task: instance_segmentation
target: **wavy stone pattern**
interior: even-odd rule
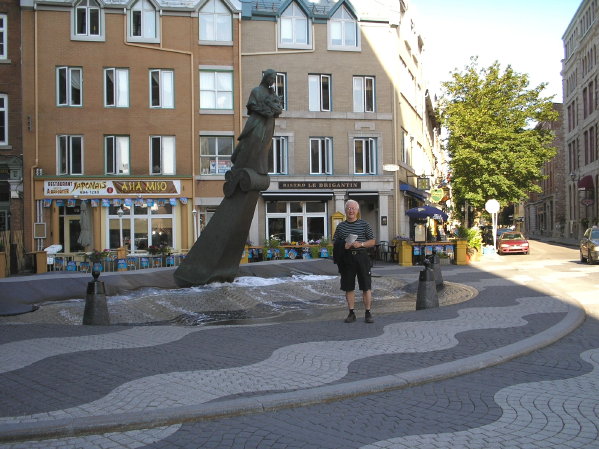
[[[191,333],[203,329],[198,327],[176,327],[162,326],[160,327],[137,327],[118,332],[97,335],[76,337],[46,338],[24,340],[0,345],[0,358],[2,362],[0,369],[0,373],[16,370],[50,357],[76,352],[96,350],[137,348],[155,346],[176,341]]]
[[[86,417],[191,405],[204,403],[221,397],[243,393],[276,390],[292,390],[316,387],[339,380],[347,374],[350,363],[358,359],[385,354],[429,352],[451,348],[459,344],[455,334],[466,331],[481,329],[517,327],[527,324],[523,316],[537,313],[541,310],[545,313],[566,313],[570,306],[549,296],[517,299],[518,305],[506,307],[491,307],[469,308],[459,311],[459,316],[451,320],[397,323],[386,326],[381,336],[348,341],[326,341],[305,343],[287,346],[277,350],[266,360],[250,365],[217,370],[202,370],[167,373],[145,377],[121,385],[104,397],[92,402],[67,409],[18,417],[7,417],[0,419],[0,423],[34,422],[52,419]]]
[[[448,433],[407,436],[381,441],[361,447],[361,449],[405,449],[433,447],[437,449],[452,449],[456,447],[481,448],[486,447],[501,448],[548,447],[557,448],[586,448],[597,447],[599,436],[599,349],[592,349],[581,354],[581,358],[594,366],[593,371],[587,374],[569,379],[528,383],[511,386],[498,391],[494,398],[503,411],[501,418],[494,423],[465,431]]]

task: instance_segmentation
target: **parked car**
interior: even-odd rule
[[[518,253],[529,254],[529,244],[527,240],[522,233],[510,231],[502,233],[498,241],[498,253],[502,255],[510,253]]]
[[[599,228],[595,227],[587,229],[584,234],[580,242],[580,261],[584,263],[585,262],[592,264],[595,262],[599,261]]]

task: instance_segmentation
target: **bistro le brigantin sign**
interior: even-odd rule
[[[180,180],[130,180],[122,181],[100,180],[79,180],[75,181],[55,180],[55,181],[44,181],[44,195],[48,197],[55,196],[76,195],[103,196],[126,195],[139,195],[143,194],[160,195],[162,194],[171,196],[179,194],[181,190]]]
[[[361,189],[361,182],[357,181],[287,181],[279,182],[279,189]]]

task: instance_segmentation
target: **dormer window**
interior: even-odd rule
[[[329,49],[342,50],[358,50],[360,46],[359,29],[356,18],[349,12],[345,6],[342,6],[335,12],[329,21]]]
[[[103,17],[103,12],[96,0],[82,0],[76,4],[73,13],[73,38],[82,40],[87,39],[96,40],[103,37],[102,21]]]
[[[147,0],[138,0],[131,8],[129,12],[129,40],[135,41],[154,42],[158,42],[158,16],[157,11],[153,4]]]
[[[287,9],[282,13],[279,22],[279,47],[296,48],[309,48],[310,40],[310,23],[306,15],[296,3],[291,3]]]
[[[199,40],[209,43],[220,42],[232,43],[232,15],[230,10],[219,0],[210,0],[199,10]]]

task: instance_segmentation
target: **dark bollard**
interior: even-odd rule
[[[94,281],[88,283],[87,293],[83,319],[83,325],[110,325],[109,317],[105,293],[104,282],[96,280],[98,279],[94,272]]]
[[[436,288],[438,291],[443,289],[445,287],[440,264],[439,256],[435,253],[432,257],[432,267],[433,269]]]
[[[439,305],[433,270],[429,268],[430,264],[428,261],[425,261],[425,268],[419,273],[419,281],[416,304],[416,310],[439,307]]]

